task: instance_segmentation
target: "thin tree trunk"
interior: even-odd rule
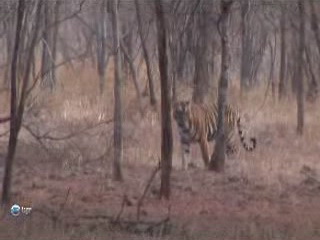
[[[250,59],[248,51],[249,37],[249,33],[247,21],[247,17],[249,9],[249,0],[244,0],[246,1],[241,2],[241,47],[242,51],[241,56],[240,81],[241,94],[248,88],[250,71],[249,67],[250,61],[249,62]]]
[[[320,34],[318,22],[318,17],[316,13],[316,6],[314,4],[314,0],[309,0],[310,4],[311,14],[311,27],[315,35],[317,46],[319,54],[320,54]]]
[[[140,114],[143,115],[142,103],[141,96],[141,92],[139,84],[137,78],[137,72],[135,67],[131,56],[129,52],[125,47],[124,44],[121,43],[121,48],[124,54],[125,59],[126,59],[130,69],[132,77],[136,91],[138,102],[139,106]]]
[[[16,33],[13,51],[13,55],[11,65],[11,103],[10,118],[11,116],[10,123],[10,132],[8,150],[6,160],[4,176],[2,190],[2,204],[8,204],[9,202],[11,187],[11,180],[12,170],[17,140],[18,131],[17,127],[17,116],[16,118],[17,110],[17,85],[16,87],[17,79],[17,71],[18,57],[20,49],[20,42],[22,23],[24,15],[25,7],[25,0],[19,0],[19,6],[18,4],[17,14]]]
[[[316,13],[316,9],[313,1],[311,0],[310,0],[311,16],[311,27],[314,33],[316,40],[318,52],[320,55],[320,34],[318,22],[318,17]],[[312,83],[311,87],[312,87],[309,92],[309,94],[313,96],[312,98],[315,100],[318,96],[318,84],[315,78],[312,78]],[[309,66],[311,71],[312,76],[312,68],[310,60],[309,62]],[[307,52],[307,57],[309,61],[310,59],[309,56],[310,56]],[[320,69],[320,65],[318,62],[318,66]]]
[[[114,98],[115,96],[114,113],[114,155],[113,176],[114,180],[118,181],[122,181],[123,179],[121,165],[122,160],[123,156],[123,151],[122,128],[122,73],[120,45],[119,32],[118,6],[118,0],[113,0],[113,11],[112,18],[113,28],[114,48],[115,54],[114,59],[115,71]]]
[[[45,1],[44,4],[44,15],[43,13],[44,19],[44,26],[42,38],[42,56],[41,65],[42,81],[42,85],[44,88],[48,88],[53,91],[54,84],[55,85],[51,69],[54,64],[52,61],[53,61],[52,43],[52,31],[53,30],[48,27],[52,24],[52,19],[51,2],[49,1]]]
[[[32,63],[33,58],[38,36],[39,27],[41,12],[42,0],[39,1],[36,7],[37,8],[34,26],[31,32],[31,36],[26,62],[24,69],[20,98],[18,102],[17,83],[17,65],[19,57],[19,51],[20,46],[19,42],[23,40],[20,35],[22,31],[22,19],[24,18],[25,8],[25,0],[20,0],[19,3],[17,17],[17,21],[16,36],[13,55],[11,67],[11,101],[10,132],[8,150],[7,156],[3,183],[2,204],[7,204],[9,201],[11,185],[11,177],[14,158],[18,137],[22,122],[25,104],[27,93],[27,88],[29,84],[30,75]],[[27,27],[26,25],[23,27]]]
[[[303,134],[304,122],[304,93],[303,72],[303,58],[305,42],[305,11],[304,0],[300,0],[299,5],[300,24],[299,35],[299,43],[298,56],[297,77],[296,82],[297,80],[297,132],[300,136],[301,135]]]
[[[230,50],[228,30],[228,22],[230,15],[230,9],[233,2],[232,0],[221,0],[221,49],[221,77],[219,82],[218,95],[218,118],[217,135],[215,148],[210,160],[209,167],[210,170],[214,170],[218,172],[224,172],[225,155],[225,151],[226,147],[225,144],[226,140],[224,123],[225,121],[225,111],[227,103],[227,93],[228,87],[229,75],[230,57],[231,59]]]
[[[55,67],[57,55],[57,42],[59,30],[59,23],[58,25],[60,7],[62,2],[60,1],[62,0],[57,0],[55,1],[54,14],[54,20],[55,26],[53,27],[52,46],[52,58],[51,65],[52,79],[55,84],[56,82],[56,72]]]
[[[304,67],[306,67],[306,73],[310,73],[310,80],[308,84],[307,97],[308,101],[314,102],[317,99],[319,91],[319,85],[317,81],[315,72],[313,70],[312,61],[310,58],[310,51],[308,47],[306,46],[305,46],[306,64],[304,65],[308,65]]]
[[[280,55],[280,70],[279,77],[278,96],[279,100],[282,100],[286,93],[285,88],[285,81],[286,75],[285,77],[286,69],[286,23],[286,10],[284,6],[282,6],[281,9],[280,31],[280,46],[281,50]]]
[[[270,69],[270,73],[269,77],[270,77],[271,84],[272,100],[275,101],[276,99],[276,84],[274,76],[274,66],[276,58],[277,40],[277,34],[275,31],[274,36],[274,45],[273,47],[270,41],[270,58],[271,64]]]
[[[14,32],[14,19],[15,18],[11,17],[3,24],[5,24],[6,40],[6,51],[7,63],[8,65],[12,63],[12,57]],[[10,72],[10,68],[8,66],[6,69],[5,67],[4,78],[4,84],[7,88],[9,86],[10,82],[9,80],[10,76],[9,77]]]
[[[161,119],[162,117],[161,126],[162,130],[161,131],[161,178],[160,197],[165,197],[163,198],[169,199],[170,195],[170,177],[172,165],[172,154],[173,146],[172,133],[171,112],[170,91],[170,87],[168,73],[168,62],[167,49],[166,32],[166,28],[163,9],[161,0],[156,0],[155,3],[157,22],[158,51],[159,63],[159,68],[161,83]]]
[[[103,94],[105,82],[106,58],[106,37],[107,31],[106,26],[107,22],[106,13],[106,0],[102,0],[100,6],[99,13],[95,20],[96,21],[97,37],[96,35],[97,47],[97,69],[99,77],[99,85],[100,95]]]
[[[150,98],[150,104],[155,107],[157,102],[154,87],[154,81],[152,75],[151,68],[151,64],[147,49],[146,43],[144,38],[142,28],[143,28],[142,23],[140,7],[138,0],[135,0],[135,4],[137,17],[138,25],[138,30],[140,38],[143,54],[146,65],[148,79],[148,83]]]
[[[206,21],[207,21],[205,13],[203,13],[198,15],[198,20],[199,36],[196,41],[195,52],[195,69],[194,82],[193,101],[196,103],[203,103],[205,98],[208,93],[209,89],[209,79],[207,55],[208,50],[207,31]]]

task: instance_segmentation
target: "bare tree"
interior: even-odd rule
[[[108,0],[101,0],[100,3],[98,13],[95,19],[96,30],[97,56],[97,67],[99,78],[99,82],[100,94],[102,94],[104,89],[105,77],[106,66],[110,57],[107,54],[107,48],[106,44],[107,36],[107,25],[108,21],[107,16],[107,6],[106,1]]]
[[[203,13],[197,15],[197,26],[199,30],[199,35],[195,41],[194,51],[195,59],[195,67],[194,82],[193,101],[197,103],[203,103],[205,96],[208,94],[209,86],[208,59],[207,57],[209,48],[208,45],[208,36],[207,31],[208,27],[207,16],[208,13],[203,9]]]
[[[280,101],[284,96],[286,92],[285,91],[285,85],[286,61],[286,10],[285,6],[281,6],[281,10],[280,29],[280,67],[279,78],[278,95]]]
[[[42,59],[41,63],[42,81],[42,85],[49,88],[52,91],[56,83],[56,75],[54,66],[56,61],[57,51],[57,42],[59,25],[58,21],[59,17],[59,11],[61,3],[60,0],[55,1],[45,1],[43,8],[43,16],[44,26],[42,36]]]
[[[170,86],[169,82],[168,71],[167,41],[166,36],[166,27],[163,8],[161,0],[155,0],[155,5],[157,21],[158,50],[159,66],[161,85],[161,130],[161,181],[160,196],[168,199],[170,196],[170,177],[172,165],[172,155],[173,145],[172,134],[171,111]]]
[[[303,59],[305,43],[305,11],[304,0],[300,0],[299,5],[299,18],[300,16],[299,39],[298,59],[297,70],[297,77],[296,81],[297,83],[297,133],[300,135],[304,134],[303,133],[304,121],[304,93],[303,72],[303,63],[304,65]]]
[[[317,80],[315,70],[314,72],[312,61],[311,59],[310,46],[309,47],[308,44],[305,47],[305,61],[304,65],[306,74],[307,74],[308,84],[308,89],[306,95],[307,95],[306,99],[310,102],[314,102],[318,97],[319,89],[319,85]]]
[[[131,56],[129,52],[126,48],[122,42],[121,43],[121,48],[127,63],[128,63],[134,85],[136,91],[139,108],[140,114],[143,115],[142,102],[141,97],[141,93],[139,83],[137,77],[137,73],[136,68],[134,65],[134,61]]]
[[[5,171],[4,175],[2,195],[2,204],[7,204],[9,201],[11,186],[11,177],[14,158],[17,141],[17,131],[18,133],[17,124],[17,120],[16,116],[17,108],[17,89],[16,85],[17,77],[17,70],[18,56],[19,52],[21,31],[24,14],[25,8],[25,0],[19,0],[19,3],[17,13],[16,33],[15,38],[13,55],[11,65],[11,108],[10,131],[10,135],[9,140],[8,151],[6,159]]]
[[[240,81],[241,93],[245,90],[251,89],[256,82],[256,77],[264,55],[267,46],[268,32],[264,23],[259,16],[261,14],[254,5],[254,1],[250,0],[241,1],[241,31],[242,29],[241,38],[241,56]]]
[[[54,85],[56,82],[56,71],[55,67],[57,58],[57,43],[59,31],[59,22],[58,24],[60,13],[60,8],[62,3],[61,0],[56,0],[54,4],[54,17],[53,15],[54,23],[53,29],[52,44],[52,53],[51,70],[51,74]]]
[[[320,33],[318,21],[318,17],[316,13],[316,9],[313,1],[311,0],[310,0],[311,18],[311,27],[314,33],[316,41],[317,48],[318,50],[318,54],[320,54]],[[307,50],[306,55],[310,71],[312,76],[312,80],[310,84],[309,85],[308,93],[308,97],[313,99],[314,100],[318,97],[319,85],[315,78],[314,79],[314,75],[312,72],[312,65],[310,59],[310,55],[308,51]],[[320,65],[318,62],[318,67],[320,70]]]
[[[230,51],[228,31],[228,20],[230,16],[230,11],[233,1],[234,0],[221,0],[220,6],[221,10],[221,14],[220,18],[221,24],[221,77],[219,82],[218,95],[218,119],[216,145],[209,164],[209,169],[221,172],[224,170],[225,156],[225,148],[226,150],[225,141],[226,143],[224,120],[225,122],[225,112],[227,101],[227,95],[229,76],[229,69],[231,54],[230,56]]]
[[[12,62],[12,56],[14,37],[14,22],[15,17],[14,14],[12,14],[13,16],[8,17],[4,23],[4,29],[6,36],[5,35],[6,43],[6,58],[8,65]],[[9,78],[9,67],[7,67],[6,69],[5,67],[4,78],[4,83],[7,87],[10,83]]]
[[[136,12],[138,24],[138,30],[140,38],[143,54],[146,66],[147,71],[148,83],[150,98],[150,104],[155,107],[157,102],[154,88],[154,82],[151,70],[151,65],[150,58],[148,53],[147,48],[145,37],[143,33],[143,25],[141,15],[140,5],[138,2],[138,0],[134,0],[135,2]]]
[[[120,43],[119,28],[118,4],[118,0],[113,0],[113,8],[112,19],[113,33],[114,43],[113,41],[114,53],[114,63],[115,67],[114,78],[115,79],[114,90],[115,103],[114,106],[114,155],[113,176],[114,180],[122,181],[123,177],[122,175],[121,164],[123,156],[123,151],[122,128],[122,120],[123,116],[122,111],[122,73]]]
[[[29,20],[25,16],[26,2],[23,0],[19,0],[17,12],[16,34],[15,38],[13,55],[11,65],[11,94],[10,127],[10,132],[8,148],[6,159],[5,169],[2,192],[2,204],[6,204],[9,203],[11,186],[11,177],[19,131],[20,131],[23,117],[25,104],[29,82],[31,69],[31,65],[37,40],[38,35],[41,12],[42,0],[37,1],[36,9],[36,16],[34,20],[34,24],[30,34],[31,34],[27,56],[25,60],[26,64],[24,64],[21,87],[19,93],[17,85],[18,75],[21,71],[18,64],[20,52],[20,43],[24,41],[21,34],[24,28],[27,28],[27,24],[22,24],[24,19],[25,23]]]
[[[242,30],[241,37],[241,47],[242,51],[241,60],[241,77],[240,82],[241,80],[241,85],[240,85],[242,90],[248,87],[249,81],[249,67],[248,69],[249,64],[248,53],[249,35],[248,22],[247,17],[248,19],[249,5],[249,1],[251,0],[245,0],[241,2],[241,32]]]

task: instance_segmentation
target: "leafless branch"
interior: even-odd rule
[[[41,136],[37,136],[41,139],[44,139],[54,141],[61,141],[69,139],[81,134],[87,131],[97,127],[104,124],[108,124],[114,121],[112,120],[114,119],[108,119],[110,120],[103,121],[93,125],[80,130],[81,131],[73,132],[64,136],[56,137],[49,135],[49,133],[46,133]]]
[[[157,173],[160,169],[160,160],[159,158],[159,163],[155,169],[152,172],[149,179],[148,180],[145,188],[142,195],[139,199],[137,205],[137,221],[140,221],[141,205],[142,207],[143,201],[144,199],[151,185],[151,184]]]
[[[10,121],[10,116],[6,117],[0,118],[0,124],[3,123]]]
[[[49,29],[56,26],[57,25],[61,24],[61,23],[66,21],[75,17],[82,11],[82,7],[86,0],[82,0],[79,5],[79,9],[76,11],[67,16],[62,19],[59,20],[51,24],[46,28]]]
[[[62,212],[66,205],[70,192],[70,186],[67,191],[67,194],[66,194],[64,202],[62,203],[58,212],[56,215],[56,219],[58,220]]]

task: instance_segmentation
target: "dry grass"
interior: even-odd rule
[[[319,157],[320,153],[320,114],[317,103],[310,105],[306,103],[306,119],[304,136],[298,137],[295,132],[296,124],[296,110],[295,99],[288,99],[282,103],[274,102],[269,96],[264,103],[264,89],[260,89],[248,94],[238,103],[238,87],[233,84],[230,90],[230,98],[248,117],[249,133],[258,136],[258,147],[254,153],[247,153],[243,151],[228,160],[225,173],[217,174],[203,170],[203,166],[199,150],[196,144],[192,149],[192,157],[198,158],[199,168],[188,172],[180,171],[180,155],[177,131],[174,123],[174,145],[172,183],[173,196],[169,202],[161,201],[151,193],[147,196],[143,208],[146,219],[160,219],[165,216],[168,206],[171,205],[173,230],[170,236],[155,237],[136,235],[113,229],[102,219],[84,219],[84,215],[96,216],[101,213],[115,215],[119,210],[123,195],[126,194],[134,204],[140,196],[146,181],[160,154],[160,115],[148,109],[148,98],[143,99],[144,116],[140,117],[132,80],[125,81],[124,100],[124,170],[125,182],[120,184],[112,181],[112,123],[102,123],[113,116],[113,66],[109,67],[104,95],[99,96],[97,75],[95,69],[88,66],[60,70],[58,90],[53,94],[40,91],[34,91],[35,101],[26,115],[25,122],[36,133],[41,135],[48,132],[51,137],[59,138],[75,133],[80,133],[64,140],[54,141],[45,138],[41,139],[42,146],[24,128],[21,133],[14,176],[14,192],[13,201],[23,204],[31,204],[35,211],[31,217],[14,219],[6,214],[0,224],[0,239],[165,239],[242,239],[251,240],[288,239],[320,239],[320,184],[315,179],[320,179]],[[70,192],[58,225],[54,227],[50,216],[39,212],[58,212],[69,188]],[[136,207],[126,207],[123,217],[132,220],[135,216]],[[179,96],[186,99],[190,89],[181,86]],[[152,187],[152,192],[157,192],[160,183],[157,178]],[[7,102],[8,95],[0,94],[1,102]],[[1,116],[8,112],[8,103],[5,108],[0,109]],[[0,127],[1,133],[8,126],[4,125]],[[3,143],[0,151],[4,153]]]

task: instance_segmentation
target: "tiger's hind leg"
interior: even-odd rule
[[[181,142],[181,146],[182,162],[182,170],[186,170],[187,167],[190,163],[190,144],[186,142]]]
[[[226,141],[226,155],[229,156],[237,153],[238,151],[239,150],[234,142],[235,140],[234,141],[234,136],[231,132],[227,132],[228,137]]]

